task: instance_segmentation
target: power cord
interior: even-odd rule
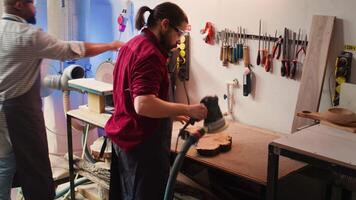
[[[186,81],[182,81],[183,83],[183,85],[186,97],[188,105],[190,105],[190,100],[188,92],[186,86]]]

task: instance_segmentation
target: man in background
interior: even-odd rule
[[[13,178],[16,171],[16,181],[22,188],[25,199],[34,200],[50,200],[54,199],[55,194],[48,152],[47,140],[42,109],[42,103],[40,95],[40,64],[42,58],[61,60],[73,59],[92,56],[111,50],[116,50],[124,44],[117,41],[105,44],[100,44],[74,41],[70,42],[66,41],[62,41],[46,33],[31,24],[35,24],[36,20],[35,15],[36,12],[33,0],[3,0],[4,13],[0,21],[0,200],[6,200],[10,199],[10,192]]]

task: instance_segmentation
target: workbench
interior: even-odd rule
[[[230,121],[227,121],[228,127],[222,131],[232,136],[232,146],[231,150],[213,157],[203,157],[198,155],[194,147],[190,148],[186,156],[196,161],[209,168],[213,168],[234,176],[241,177],[265,187],[267,184],[267,149],[269,143],[281,137],[281,134]],[[71,126],[73,118],[77,119],[95,126],[103,128],[110,117],[110,114],[102,113],[101,114],[93,112],[87,109],[82,108],[67,112],[68,153],[69,157],[69,169],[70,183],[72,199],[74,199],[74,174],[73,159],[72,136],[72,130]],[[278,177],[281,178],[305,166],[305,164],[286,158],[281,158],[281,169]],[[171,149],[174,153],[176,142],[176,140],[179,130],[183,125],[179,123],[174,123],[172,134]],[[180,145],[185,141],[179,140],[178,151],[180,150]]]
[[[189,150],[186,156],[188,158],[198,162],[207,167],[215,169],[236,177],[238,177],[254,183],[260,186],[263,192],[265,190],[267,183],[267,171],[268,149],[268,144],[273,141],[285,135],[274,132],[243,124],[231,121],[227,121],[227,128],[221,131],[232,136],[232,147],[230,151],[216,155],[218,156],[210,157],[204,157],[199,155],[193,145]],[[282,157],[280,161],[280,172],[278,176],[280,178],[284,177],[291,173],[303,168],[306,164]],[[172,134],[171,151],[175,151],[176,140],[179,130],[183,126],[179,123],[174,123]],[[184,142],[180,140],[177,150],[180,151],[180,145]],[[265,192],[262,193],[261,197],[265,198]],[[199,122],[197,126],[201,125],[203,124]]]
[[[356,177],[356,158],[355,154],[356,150],[356,138],[354,133],[344,131],[321,124],[319,124],[301,130],[291,135],[275,140],[268,145],[268,163],[267,200],[274,200],[277,198],[278,174],[282,172],[279,169],[279,161],[280,156],[288,157],[292,159],[304,162],[317,167],[337,172],[349,176]]]

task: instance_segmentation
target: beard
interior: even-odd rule
[[[161,38],[160,43],[167,52],[170,52],[172,49],[177,47],[177,44],[170,44],[170,40],[169,37],[168,32],[164,33],[161,33],[161,37],[159,38]]]
[[[35,15],[31,17],[27,19],[26,18],[27,23],[35,25],[36,23],[36,19]]]

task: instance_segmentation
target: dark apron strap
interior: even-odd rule
[[[42,104],[39,92],[40,81],[38,79],[31,89],[26,93],[16,98],[4,101],[3,109],[4,110],[9,133],[16,159],[16,173],[15,180],[22,188],[25,199],[34,200],[53,200],[55,193],[53,181],[48,152],[48,148],[47,139],[42,109]]]

